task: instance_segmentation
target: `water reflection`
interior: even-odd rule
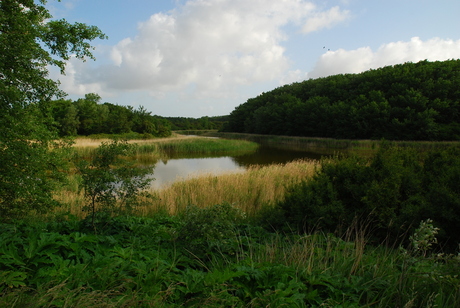
[[[153,177],[156,179],[152,183],[152,187],[157,188],[163,187],[175,181],[207,173],[217,174],[235,171],[234,172],[244,171],[245,169],[240,167],[231,157],[226,156],[224,157],[194,158],[181,158],[171,159],[167,161],[161,161],[156,164]]]
[[[322,155],[315,153],[300,151],[284,150],[261,146],[258,150],[248,154],[212,157],[198,157],[194,158],[189,155],[186,157],[177,156],[168,160],[158,162],[155,167],[153,176],[156,180],[152,182],[152,188],[160,188],[166,186],[171,183],[178,180],[196,176],[206,173],[217,174],[232,172],[239,172],[243,171],[251,165],[267,165],[277,163],[285,163],[299,159],[320,159]]]
[[[301,151],[297,151],[274,148],[266,146],[260,146],[255,152],[238,156],[232,157],[232,158],[239,166],[243,167],[247,167],[250,165],[268,165],[272,164],[285,163],[299,159],[312,159],[316,160],[320,159],[323,155],[317,153]]]

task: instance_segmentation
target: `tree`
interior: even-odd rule
[[[103,142],[96,150],[90,161],[88,161],[81,157],[77,157],[77,169],[82,177],[82,183],[87,204],[84,209],[90,212],[92,225],[96,229],[95,220],[97,212],[108,213],[119,212],[125,210],[132,210],[143,204],[140,197],[150,197],[148,193],[144,191],[153,179],[147,176],[153,173],[153,167],[137,167],[134,162],[128,158],[134,154],[136,146],[135,144],[129,144],[125,141],[118,141],[114,140],[111,142]]]
[[[64,162],[58,152],[63,147],[55,142],[57,135],[50,113],[50,100],[64,97],[64,93],[59,90],[58,83],[48,78],[48,65],[57,66],[64,74],[66,61],[73,55],[79,59],[93,58],[89,41],[99,38],[104,39],[105,35],[96,27],[80,23],[70,24],[65,20],[49,20],[53,18],[45,7],[46,0],[1,0],[0,5],[0,160],[0,214],[3,220],[21,215],[31,210],[45,210],[54,204],[52,193]]]
[[[78,115],[78,111],[74,103],[70,100],[61,99],[53,102],[51,107],[52,113],[53,118],[56,123],[58,130],[60,136],[73,136],[77,135],[77,131],[80,124]]]
[[[109,111],[109,115],[106,122],[107,128],[106,126],[106,131],[112,134],[119,134],[128,133],[131,131],[132,123],[131,119],[133,113],[132,108],[108,103],[105,103]]]

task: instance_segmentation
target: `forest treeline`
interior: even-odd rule
[[[85,136],[95,134],[122,134],[134,132],[154,137],[164,137],[171,135],[171,123],[161,117],[153,115],[143,107],[136,109],[130,106],[122,106],[109,103],[100,103],[101,98],[98,94],[90,93],[83,98],[78,99],[74,101],[67,99],[62,99],[51,102],[51,114],[60,136]]]
[[[213,129],[217,130],[221,129],[226,118],[225,116],[217,117],[209,117],[205,116],[200,118],[170,117],[162,117],[157,115],[153,115],[142,106],[135,110],[132,106],[124,106],[112,104],[107,102],[101,103],[101,97],[95,93],[88,93],[84,98],[80,98],[74,101],[67,99],[62,99],[51,102],[50,112],[60,136],[85,136],[97,134],[124,134],[133,132],[142,134],[146,137],[162,137],[169,136],[172,130],[190,130]]]
[[[285,85],[250,99],[245,103],[238,106],[230,115],[222,131],[263,134],[354,139],[423,140],[460,140],[460,60],[436,61],[438,62],[421,61],[417,63],[407,63],[370,70],[359,74],[342,74]]]
[[[171,129],[174,130],[221,130],[225,123],[228,119],[228,115],[226,116],[215,116],[211,117],[205,116],[199,118],[181,117],[165,117],[171,124]]]

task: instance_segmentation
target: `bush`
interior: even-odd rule
[[[82,186],[87,204],[83,209],[91,212],[91,222],[95,229],[97,217],[105,222],[114,212],[131,211],[137,207],[144,204],[141,197],[148,199],[149,195],[145,190],[152,180],[148,175],[152,173],[154,167],[141,167],[135,166],[133,161],[127,159],[135,151],[135,145],[129,144],[125,141],[114,141],[110,142],[103,142],[95,151],[90,161],[77,156],[77,170],[82,178]]]
[[[237,234],[236,226],[243,223],[246,218],[244,212],[228,203],[224,203],[205,208],[200,208],[193,205],[189,205],[181,217],[183,224],[179,231],[178,240],[182,243],[186,245],[187,249],[199,257],[208,256],[217,250],[222,253],[223,252],[233,254],[238,248],[238,244],[236,240]]]
[[[460,239],[460,235],[455,231],[460,221],[460,192],[458,184],[460,180],[460,150],[456,148],[439,149],[426,152],[418,152],[413,149],[397,147],[389,143],[382,143],[380,148],[374,156],[369,158],[347,157],[338,157],[332,160],[324,160],[321,167],[313,178],[290,188],[283,201],[276,205],[282,210],[287,223],[303,231],[318,229],[330,232],[335,231],[340,227],[349,228],[355,219],[371,223],[374,229],[373,236],[380,241],[388,237],[396,241],[400,236],[412,231],[421,221],[431,218],[435,226],[440,228],[439,239],[445,245],[456,245]]]

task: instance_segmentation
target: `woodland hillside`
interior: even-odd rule
[[[460,59],[437,62],[422,61],[417,63],[407,63],[385,67],[356,74],[342,74],[285,85],[251,99],[235,108],[223,130],[229,132],[335,138],[352,139],[426,140],[460,140]]]

